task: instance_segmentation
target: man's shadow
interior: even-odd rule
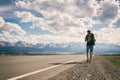
[[[73,62],[61,63],[62,62],[58,63],[60,62],[56,63],[50,63],[48,64],[55,65],[66,65],[79,64],[85,64],[84,60],[83,62]]]

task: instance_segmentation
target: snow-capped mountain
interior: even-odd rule
[[[116,52],[114,53],[119,52],[120,52],[120,45],[109,44],[105,44],[101,43],[102,44],[96,44],[94,48],[94,52],[99,52],[97,53],[106,52],[106,53],[109,52],[107,53],[112,52]]]
[[[63,44],[56,43],[42,44],[44,43],[31,44],[21,41],[20,41],[13,43],[6,42],[2,41],[0,41],[0,52],[78,52],[85,53],[86,51],[86,44],[84,43],[77,43],[73,42],[67,43],[61,43]],[[108,44],[97,43],[94,48],[94,52],[96,53],[111,52],[120,52],[120,45]]]
[[[15,45],[12,46],[23,47],[33,47],[33,45],[31,44],[26,43],[22,41],[19,41],[13,44]]]
[[[12,43],[1,41],[0,42],[0,46],[14,46],[14,44]]]

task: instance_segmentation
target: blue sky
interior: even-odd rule
[[[120,35],[119,37],[120,31],[119,33],[120,27],[120,11],[118,2],[115,1],[117,0],[1,0],[0,3],[0,37],[1,37],[0,41],[7,41],[11,42],[22,41],[35,44],[36,43],[51,43],[49,42],[58,43],[81,42],[85,43],[84,42],[84,38],[88,29],[90,29],[95,35],[98,43],[102,43],[115,44],[120,45]]]

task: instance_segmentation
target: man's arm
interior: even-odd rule
[[[85,41],[87,41],[87,36],[86,34]]]
[[[93,35],[93,39],[94,43],[96,40],[94,36],[94,33]]]

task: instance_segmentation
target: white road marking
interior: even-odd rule
[[[51,69],[56,67],[61,66],[65,64],[71,62],[79,60],[77,59],[69,61],[68,61],[58,65],[53,66],[46,68],[42,69],[32,72],[28,73],[15,77],[7,79],[8,80],[15,80],[29,76],[37,73],[43,72],[43,71]]]

